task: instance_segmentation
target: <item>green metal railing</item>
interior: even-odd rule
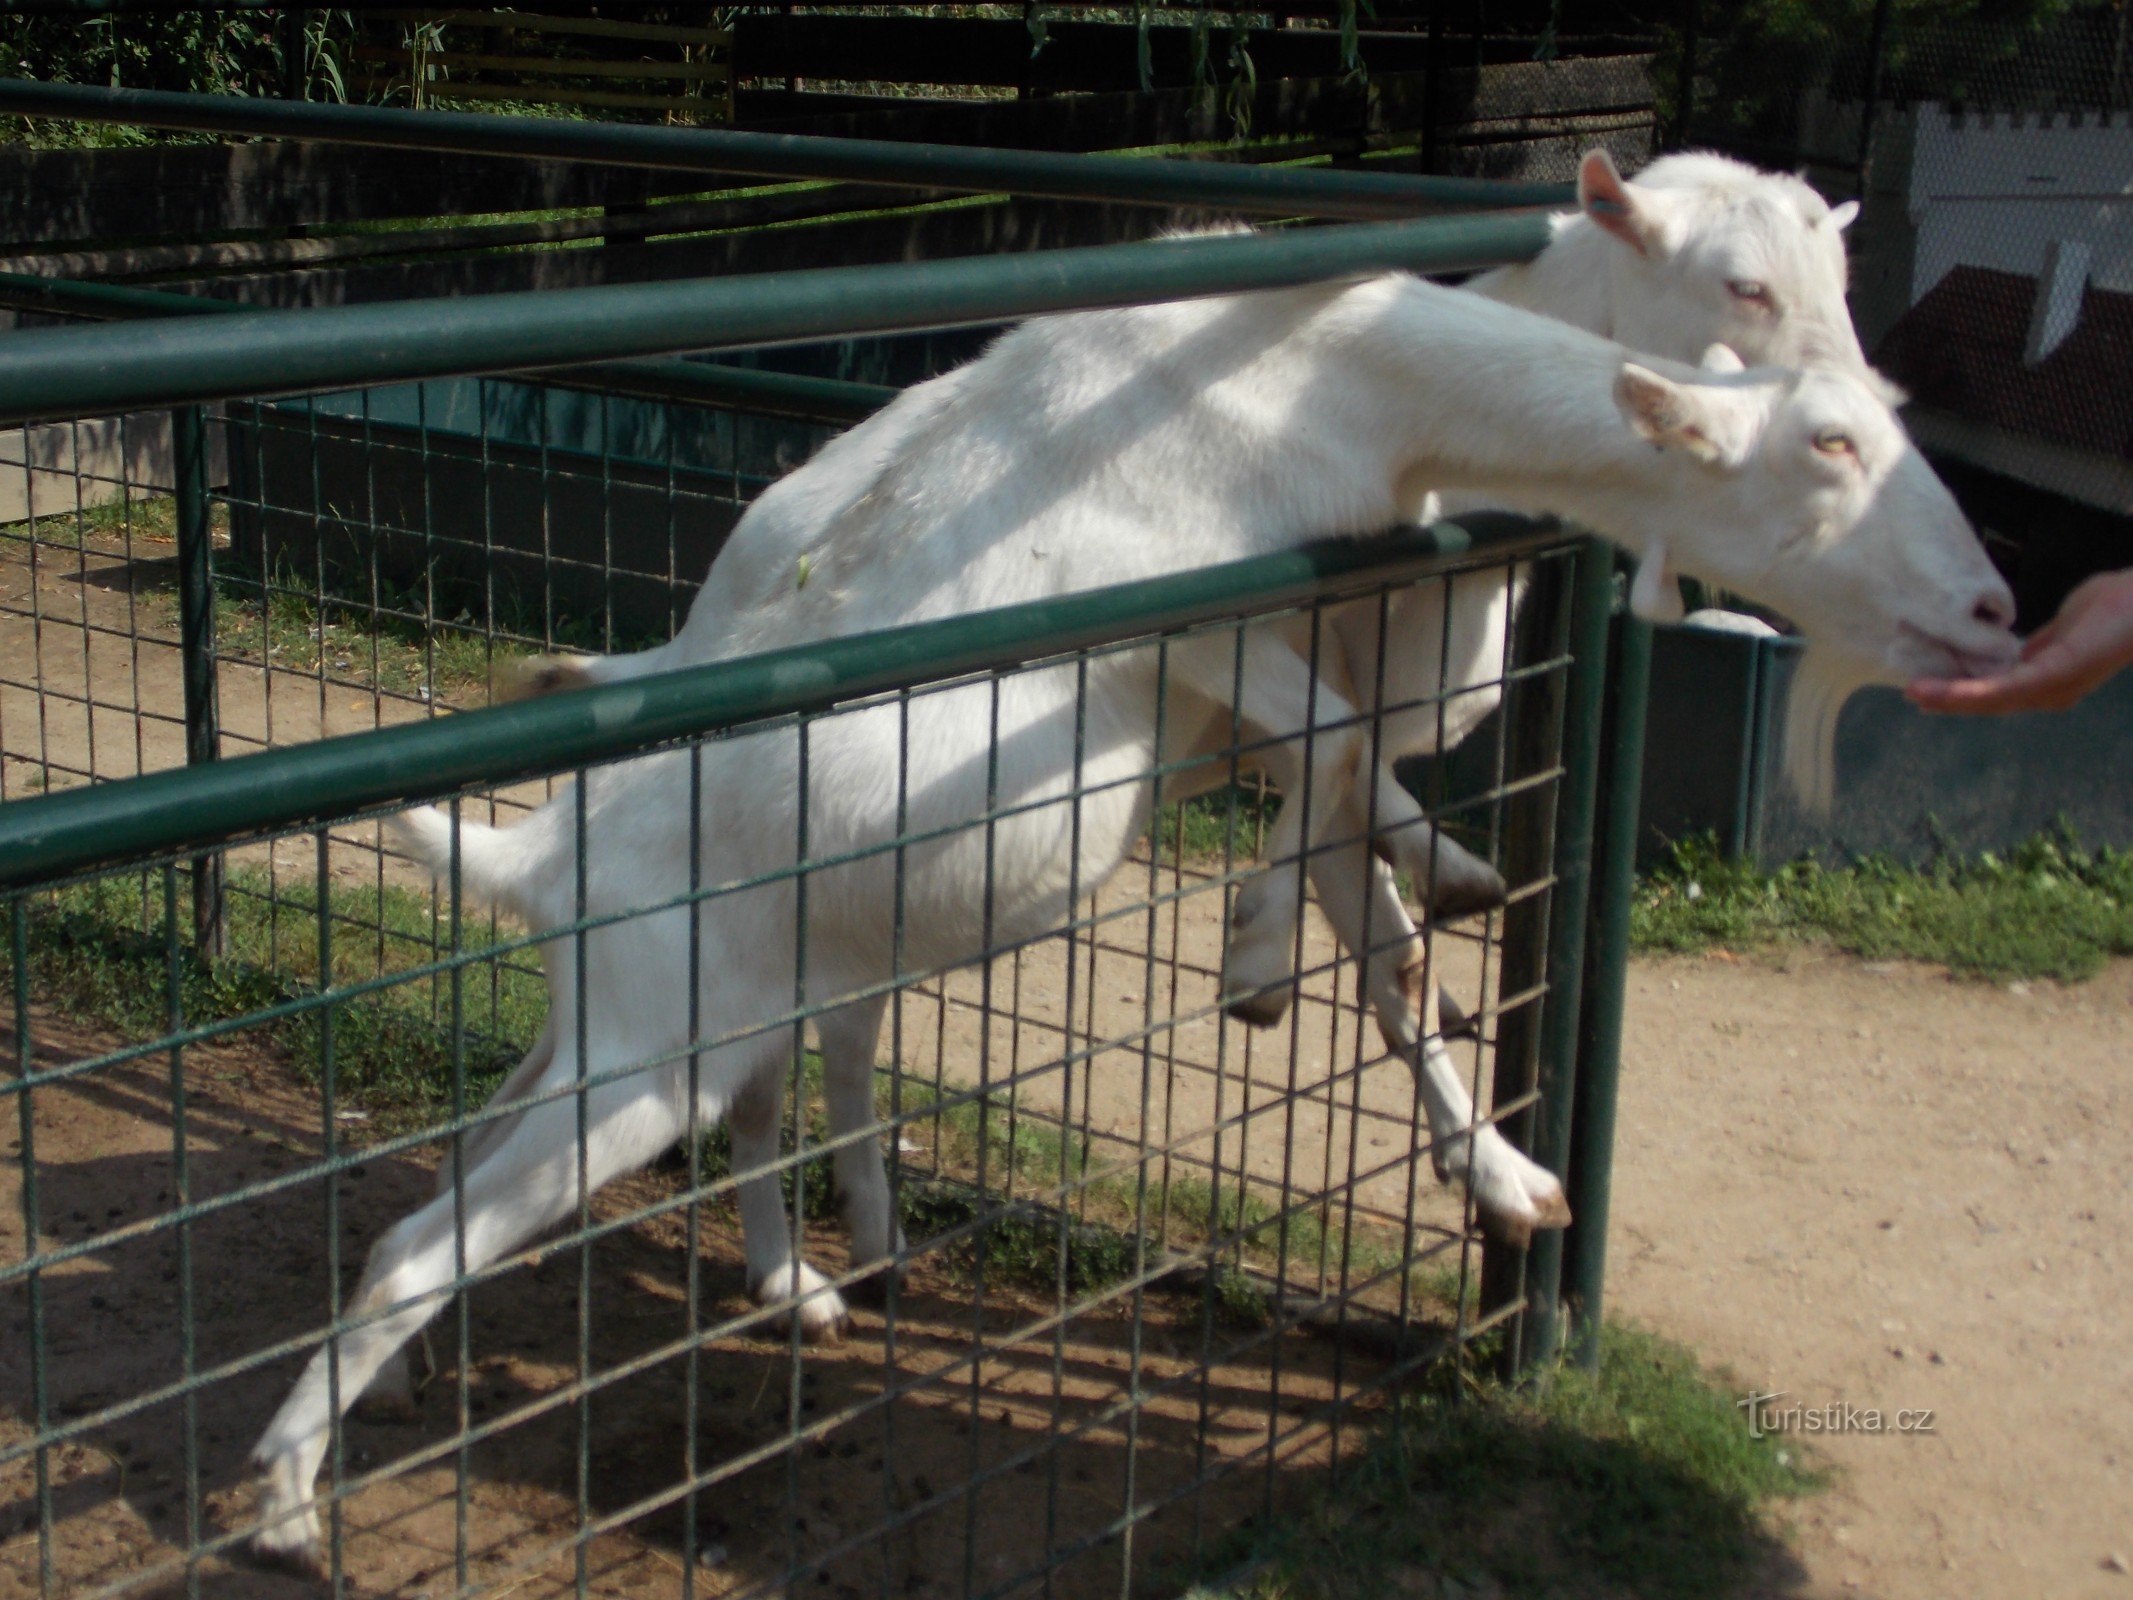
[[[260,1029],[322,1053],[323,1156],[300,1175],[252,1179],[121,1231],[191,1230],[313,1177],[325,1182],[332,1239],[341,1184],[364,1159],[339,1146],[335,1021],[341,1007],[419,985],[451,1035],[451,1116],[369,1146],[378,1160],[445,1138],[455,1150],[503,1114],[468,1100],[469,998],[485,974],[492,1016],[537,938],[508,938],[470,954],[455,881],[416,966],[337,983],[332,865],[351,822],[406,803],[560,775],[789,720],[801,729],[863,703],[1089,659],[1282,612],[1318,623],[1325,606],[1467,572],[1540,568],[1526,622],[1549,640],[1506,678],[1510,713],[1492,786],[1453,815],[1500,844],[1518,892],[1479,946],[1501,969],[1481,1022],[1497,1048],[1493,1117],[1567,1181],[1580,1227],[1525,1251],[1489,1247],[1479,1309],[1458,1298],[1452,1338],[1502,1327],[1515,1365],[1595,1355],[1642,704],[1640,630],[1625,626],[1611,678],[1612,557],[1556,529],[1485,515],[868,635],[829,639],[573,694],[221,759],[207,403],[506,371],[597,392],[816,421],[857,420],[892,391],[674,359],[677,353],[993,321],[1012,315],[1294,285],[1359,272],[1461,270],[1531,257],[1550,234],[1544,216],[1467,217],[730,279],[285,312],[245,310],[146,289],[5,279],[0,303],[118,324],[29,330],[0,338],[0,420],[25,421],[169,408],[174,419],[186,767],[0,805],[0,893],[9,900],[28,1237],[38,1238],[31,1094],[169,1053],[183,1149],[182,1052]],[[838,177],[1314,215],[1381,215],[1478,199],[1467,187],[1423,180],[553,124],[3,84],[0,111],[785,176]],[[1177,1001],[1186,872],[1164,887],[1152,849],[1139,902],[1074,916],[1061,934],[1088,942],[1089,979],[1068,976],[1059,1060],[1071,1072],[1110,1048],[1141,1053],[1141,1123],[1117,1169],[1134,1176],[1131,1268],[1114,1291],[1132,1306],[1132,1394],[1104,1422],[1139,1427],[1142,1295],[1177,1266],[1148,1247],[1152,1162],[1160,1162],[1166,1219],[1174,1140],[1157,1037],[1203,1018]],[[163,1034],[57,1064],[31,1059],[31,906],[135,874],[160,882],[172,1007]],[[315,985],[219,1021],[182,1014],[188,962],[212,964],[229,943],[228,854],[280,840],[315,848]],[[626,1514],[592,1511],[585,1408],[619,1376],[591,1362],[591,1248],[629,1223],[688,1213],[690,1337],[630,1363],[686,1357],[695,1418],[698,1348],[748,1319],[703,1334],[696,1301],[699,1142],[691,1130],[687,1194],[597,1222],[583,1207],[567,1241],[581,1255],[577,1378],[561,1400],[578,1411],[576,1586],[590,1540]],[[1221,1250],[1279,1228],[1271,1344],[1274,1393],[1287,1332],[1352,1315],[1348,1250],[1319,1240],[1318,1302],[1288,1299],[1291,1232],[1336,1204],[1332,1190],[1298,1198],[1284,1153],[1277,1211],[1247,1226],[1242,1207],[1202,1240],[1204,1305],[1213,1306]],[[220,1364],[196,1363],[188,1308],[182,1380],[57,1422],[39,1368],[35,1444],[0,1450],[0,1466],[35,1455],[43,1582],[53,1585],[47,1448],[195,1391],[376,1319],[343,1306],[335,1289],[325,1330]],[[1095,975],[1100,928],[1135,922],[1142,1016],[1098,1041]],[[1019,964],[1012,1000],[979,980],[978,1086],[933,1103],[979,1108],[974,1189],[987,1193],[993,1016],[1020,1017]],[[495,1430],[471,1411],[462,1298],[456,1436],[419,1459],[458,1458],[456,1582],[470,1590],[466,1451]],[[1060,1340],[1070,1313],[1109,1301],[1068,1293],[1073,1195],[1091,1190],[1061,1156],[1041,1213],[1058,1237],[1057,1311],[1039,1332]],[[26,1281],[37,1360],[44,1360],[46,1268],[95,1252],[93,1238],[0,1269],[0,1282]],[[939,1235],[976,1255],[972,1407],[985,1357],[987,1210]],[[338,1582],[342,1503],[401,1464],[357,1470],[336,1436],[328,1499]],[[186,1571],[237,1542],[199,1526],[201,1472],[188,1430]],[[1336,1113],[1363,1117],[1362,1046],[1324,1090],[1329,1187]],[[686,1480],[625,1507],[629,1517],[680,1502],[737,1469],[721,1460],[699,1472],[692,1419]],[[1371,1174],[1407,1167],[1410,1254],[1418,1126],[1409,1112],[1407,1149],[1368,1173],[1350,1144],[1345,1204]],[[794,1323],[786,1472],[827,1425],[804,1420]],[[804,1193],[804,1160],[823,1156],[797,1123],[779,1172]],[[1252,1113],[1222,1110],[1218,1055],[1214,1171]],[[1224,863],[1196,888],[1223,895],[1242,875],[1233,813]],[[1429,1357],[1401,1334],[1373,1385],[1387,1385]],[[1408,1315],[1408,1257],[1368,1278]],[[938,1049],[947,1050],[950,973],[897,974],[897,989],[920,978],[939,987]],[[1493,186],[1487,203],[1513,207],[1563,199],[1563,191]],[[883,1520],[883,1540],[950,1496],[929,1491]],[[578,918],[544,936],[583,942],[600,931],[580,884]],[[1285,1136],[1294,1143],[1300,1021],[1289,1039]],[[479,1291],[539,1251],[454,1278],[452,1291]],[[1050,1438],[1054,1499],[1061,1445],[1098,1424],[1065,1424],[1055,1399]],[[648,1068],[638,1063],[546,1093],[581,1104],[589,1088]],[[1168,915],[1171,1015],[1157,1001],[1161,918]],[[891,1150],[916,1121],[892,1075]],[[191,950],[179,947],[180,872],[190,877]],[[812,1013],[799,996],[765,1026],[798,1030]],[[1140,1510],[1086,1538],[1130,1542]],[[1013,1199],[1016,1103],[1009,1097],[1006,1157]],[[674,906],[731,891],[691,881]],[[1010,1467],[979,1471],[973,1454],[969,1499]],[[1340,958],[1301,976],[1338,985]],[[691,1520],[682,1589],[697,1581]],[[931,840],[896,839],[900,911],[903,853]]]
[[[1519,550],[1558,538],[1515,516],[1484,514],[1368,540],[1347,540],[952,619],[825,641],[451,717],[331,739],[20,801],[0,809],[0,889],[45,882],[117,858],[187,849],[383,804],[414,801],[604,761],[645,747],[764,717],[809,712],[925,679],[955,676],[1082,650],[1130,632],[1161,630],[1314,600],[1346,583],[1411,579],[1469,552]]]
[[[9,337],[0,374],[0,424],[485,373],[511,373],[587,362],[986,323],[1025,315],[1288,287],[1374,271],[1450,272],[1531,258],[1552,236],[1546,216],[1518,215],[1155,241],[984,258],[832,268],[721,279],[579,288],[312,309],[301,315],[250,310],[211,318],[174,317],[124,326],[23,330]]]
[[[858,181],[924,189],[1221,210],[1245,215],[1383,220],[1437,208],[1498,209],[1568,205],[1575,197],[1570,185],[1015,150],[984,150],[931,144],[647,126],[127,90],[0,79],[0,113],[195,131],[509,157],[577,160],[660,170],[779,179]]]

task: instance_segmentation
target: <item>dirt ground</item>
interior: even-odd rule
[[[1959,982],[1932,968],[1800,952],[1780,962],[1685,958],[1638,962],[1631,976],[1611,1250],[1610,1309],[1681,1339],[1784,1407],[1878,1409],[1886,1429],[1806,1440],[1839,1474],[1833,1491],[1803,1502],[1789,1521],[1814,1593],[1922,1600],[1946,1597],[2129,1597],[2133,1582],[2133,1326],[2125,1315],[2133,1258],[2133,961],[2077,986]],[[1896,1411],[1931,1409],[1931,1432],[1894,1433]]]
[[[731,1209],[710,1207],[700,1229],[702,1321],[735,1324],[702,1345],[694,1450],[703,1470],[734,1461],[694,1506],[701,1595],[749,1590],[796,1560],[815,1568],[798,1593],[945,1595],[992,1589],[1058,1561],[1051,1591],[1069,1598],[1117,1593],[1122,1559],[1144,1576],[1179,1564],[1322,1466],[1342,1443],[1322,1426],[1324,1409],[1364,1391],[1380,1366],[1328,1337],[1205,1323],[1198,1294],[1080,1294],[1061,1321],[1055,1297],[991,1283],[975,1296],[965,1266],[941,1252],[920,1260],[899,1296],[892,1343],[880,1309],[861,1310],[845,1342],[795,1353],[786,1336],[751,1314]],[[314,1326],[326,1303],[320,1186],[307,1184],[106,1248],[42,1275],[43,1369],[31,1368],[28,1297],[9,1289],[0,1355],[0,1446],[25,1439],[37,1379],[59,1424],[200,1372],[221,1373],[187,1410],[171,1400],[112,1421],[51,1453],[59,1590],[95,1589],[172,1563],[187,1545],[185,1477],[199,1474],[205,1539],[242,1524],[251,1503],[243,1456],[294,1374],[288,1355],[233,1373],[227,1366]],[[527,1597],[572,1592],[580,1499],[597,1534],[585,1547],[590,1593],[633,1598],[681,1594],[684,1506],[671,1502],[689,1444],[686,1214],[673,1209],[602,1238],[586,1261],[591,1372],[642,1366],[584,1399],[583,1467],[576,1393],[580,1252],[571,1244],[468,1295],[467,1422],[502,1430],[469,1452],[468,1581]],[[167,1057],[40,1091],[34,1136],[47,1247],[108,1234],[169,1209],[176,1187]],[[351,1422],[343,1473],[383,1476],[346,1503],[341,1559],[357,1596],[450,1592],[458,1511],[450,1437],[459,1396],[456,1319],[447,1314],[432,1340],[439,1371],[412,1420]],[[250,1044],[193,1046],[185,1059],[187,1192],[197,1201],[304,1166],[318,1151],[316,1103]],[[430,1195],[428,1160],[385,1156],[353,1167],[340,1187],[344,1289],[366,1241]],[[0,1469],[0,1596],[38,1593],[35,1485],[27,1458]],[[265,1598],[317,1593],[310,1582],[210,1558],[208,1593]],[[594,1218],[621,1217],[674,1193],[674,1173],[653,1172],[603,1191]],[[78,1058],[108,1041],[33,1013],[38,1067]],[[0,1260],[21,1255],[20,1139],[10,1134],[0,1215]],[[826,1265],[842,1259],[841,1229],[811,1227],[807,1252]],[[188,1284],[198,1340],[189,1354],[178,1341]],[[1120,1515],[1130,1504],[1146,1518],[1119,1544]],[[176,1575],[144,1592],[183,1593]],[[966,1361],[976,1333],[986,1358]]]

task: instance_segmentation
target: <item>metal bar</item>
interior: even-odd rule
[[[1631,904],[1638,832],[1652,642],[1651,627],[1626,614],[1618,622],[1614,666],[1609,685],[1609,719],[1602,760],[1605,766],[1593,883],[1593,908],[1579,1024],[1577,1097],[1569,1144],[1568,1194],[1575,1220],[1561,1247],[1565,1258],[1563,1304],[1573,1323],[1568,1337],[1572,1358],[1588,1370],[1598,1366]]]
[[[1537,901],[1516,907],[1505,916],[1503,985],[1524,984],[1535,966],[1546,975],[1546,1000],[1537,1019],[1529,1010],[1515,1023],[1499,1026],[1493,1097],[1498,1107],[1537,1086],[1540,1103],[1502,1121],[1505,1137],[1558,1175],[1568,1148],[1576,1075],[1575,1047],[1590,866],[1607,630],[1613,591],[1613,550],[1590,539],[1576,552],[1566,593],[1569,666],[1512,709],[1512,728],[1522,732],[1521,768],[1530,763],[1534,744],[1553,737],[1562,775],[1544,818],[1528,802],[1505,850],[1514,882],[1534,881],[1546,868],[1553,880],[1543,909]],[[1491,1240],[1484,1258],[1483,1305],[1487,1310],[1524,1298],[1525,1310],[1510,1328],[1502,1358],[1513,1376],[1553,1357],[1559,1342],[1558,1304],[1562,1235],[1544,1230],[1527,1247]],[[1545,954],[1534,958],[1536,940]]]
[[[887,690],[1062,654],[1140,631],[1156,632],[1310,600],[1362,580],[1397,582],[1470,552],[1516,554],[1558,538],[1551,525],[1502,514],[1477,514],[1461,524],[1442,523],[1365,540],[1336,540],[1272,555],[965,616],[838,638],[547,698],[324,740],[0,805],[0,886],[27,885],[114,860],[220,842],[259,830],[348,815],[364,807],[437,796],[477,783],[491,784],[592,763],[762,717],[801,713]]]
[[[308,97],[308,61],[305,47],[309,12],[302,7],[290,6],[282,11],[279,21],[282,56],[282,96],[289,101],[302,101]]]
[[[172,411],[181,664],[187,765],[196,768],[219,758],[219,706],[206,414],[194,405]],[[200,855],[191,862],[195,945],[203,956],[219,956],[224,950],[224,905],[222,863],[218,855]]]
[[[136,324],[18,331],[0,343],[0,424],[244,397],[252,398],[652,355],[985,323],[1028,314],[1287,287],[1370,272],[1467,270],[1536,256],[1552,236],[1549,218],[1536,213],[1141,242],[938,261],[823,268],[797,272],[314,308],[298,316],[266,309],[206,319],[171,317]]]
[[[1514,899],[1501,914],[1497,994],[1547,997],[1548,905],[1560,775],[1559,752],[1566,691],[1564,670],[1517,678],[1505,686],[1501,767],[1494,786],[1501,803],[1501,871],[1512,885],[1535,885],[1537,891]],[[1536,659],[1560,660],[1568,643],[1571,571],[1563,559],[1536,562],[1524,603],[1511,614],[1513,660],[1522,665]],[[1499,1111],[1530,1094],[1539,1074],[1542,1004],[1526,1004],[1504,1012],[1497,1023],[1490,1099]],[[1507,1317],[1501,1361],[1506,1372],[1518,1369],[1526,1251],[1487,1239],[1479,1268],[1480,1314]],[[1556,774],[1542,785],[1525,782],[1532,774]],[[1473,1220],[1473,1201],[1469,1195],[1466,1215]]]
[[[1566,205],[1574,198],[1569,185],[1011,150],[667,126],[642,126],[118,89],[0,79],[0,113],[210,132],[514,157],[589,161],[654,169],[785,179],[854,179],[907,186],[1286,216],[1373,219],[1409,217],[1429,207],[1506,208]]]
[[[665,357],[628,361],[598,362],[526,375],[564,387],[643,398],[678,401],[795,420],[846,423],[860,421],[896,398],[897,388]],[[0,273],[0,306],[114,320],[236,313],[247,309],[238,303],[193,294],[13,273]]]
[[[1876,0],[1871,18],[1866,61],[1861,89],[1860,123],[1856,156],[1855,182],[1857,198],[1864,202],[1867,193],[1876,123],[1876,109],[1881,93],[1887,34],[1891,9],[1890,0]]]
[[[1563,778],[1558,795],[1553,867],[1555,883],[1549,902],[1548,995],[1541,1025],[1540,1105],[1513,1127],[1532,1130],[1520,1143],[1538,1162],[1560,1176],[1566,1172],[1572,1144],[1572,1124],[1579,1091],[1579,1046],[1586,924],[1589,910],[1607,673],[1607,653],[1614,592],[1615,553],[1612,547],[1591,539],[1577,553],[1572,586],[1571,649],[1561,747]],[[1562,1335],[1560,1305],[1564,1233],[1548,1229],[1535,1235],[1528,1253],[1523,1354],[1528,1365],[1546,1364],[1557,1355]]]

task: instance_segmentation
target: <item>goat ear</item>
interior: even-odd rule
[[[1637,568],[1630,591],[1629,602],[1632,614],[1647,622],[1679,623],[1686,613],[1679,588],[1669,565],[1665,546],[1655,540],[1649,545]]]
[[[1625,243],[1641,255],[1650,255],[1654,234],[1649,204],[1636,188],[1624,180],[1604,147],[1588,151],[1580,163],[1577,186],[1579,203],[1582,213],[1601,229]]]
[[[1830,219],[1836,229],[1841,232],[1849,228],[1857,218],[1860,212],[1860,203],[1856,200],[1848,200],[1832,208],[1830,214]]]
[[[1745,370],[1745,364],[1737,352],[1730,346],[1722,342],[1715,342],[1704,351],[1700,364],[1702,370],[1717,374],[1739,373]]]
[[[1899,409],[1910,402],[1911,396],[1907,390],[1876,369],[1868,367],[1865,378],[1868,388],[1892,410]]]
[[[1717,439],[1720,420],[1713,413],[1711,394],[1677,383],[1632,362],[1624,362],[1613,389],[1616,403],[1638,436],[1658,447],[1684,450],[1702,462],[1723,462],[1728,454]]]

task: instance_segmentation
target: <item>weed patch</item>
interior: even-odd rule
[[[1206,1600],[1361,1600],[1365,1596],[1497,1594],[1692,1600],[1729,1595],[1763,1564],[1786,1559],[1763,1514],[1769,1503],[1817,1489],[1823,1480],[1779,1440],[1752,1438],[1733,1399],[1678,1345],[1634,1329],[1609,1327],[1596,1374],[1565,1367],[1531,1388],[1476,1381],[1449,1360],[1395,1407],[1359,1463],[1311,1511],[1247,1533],[1221,1559],[1248,1576],[1195,1595]]]
[[[1837,870],[1804,860],[1769,871],[1721,857],[1707,838],[1676,846],[1666,864],[1640,881],[1631,913],[1632,947],[1644,952],[1680,952],[1820,939],[1868,959],[1904,958],[1935,962],[1978,978],[2050,978],[2067,981],[2089,977],[2110,957],[2133,954],[2133,852],[2088,851],[2062,833],[2036,837],[2004,855],[1988,852],[1964,860],[1947,854],[1916,868],[1876,855]]]

